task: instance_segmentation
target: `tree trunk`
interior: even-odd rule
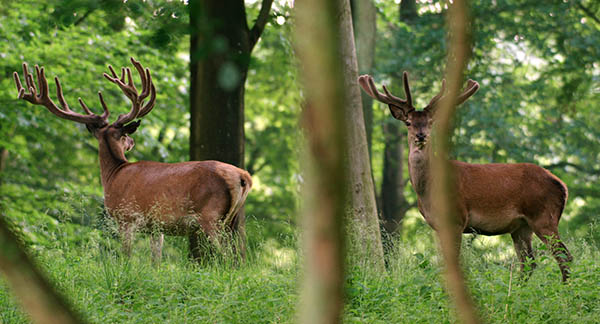
[[[349,0],[338,0],[340,4],[338,15],[340,50],[343,66],[344,86],[346,90],[346,104],[342,115],[346,129],[346,157],[349,168],[349,205],[347,209],[347,214],[349,225],[351,257],[350,263],[365,264],[380,270],[384,270],[383,252],[374,188],[370,164],[360,90],[358,86],[358,67],[354,42],[352,22]]]
[[[351,0],[352,19],[353,23],[356,46],[359,75],[368,74],[372,75],[374,70],[375,60],[376,20],[376,8],[371,0]],[[373,102],[372,98],[360,90],[361,95],[367,142],[370,166],[372,172],[372,144],[373,122]],[[373,187],[375,196],[378,216],[382,214],[381,210],[380,201],[377,196],[376,186],[373,173],[371,174],[374,185]]]
[[[191,40],[191,87],[190,98],[191,102],[190,155],[192,160],[217,160],[242,167],[244,163],[244,85],[246,78],[250,53],[250,48],[244,3],[236,0],[225,0],[221,1],[190,1],[190,22],[193,28]]]
[[[352,8],[353,24],[355,35],[359,75],[366,74],[373,74],[375,54],[376,26],[376,8],[371,0],[351,0]],[[371,157],[372,147],[373,115],[373,99],[365,93],[361,92],[362,103],[365,125],[369,156]]]
[[[301,66],[301,73],[306,93],[306,103],[302,113],[302,123],[306,131],[308,163],[307,178],[304,188],[304,203],[302,216],[304,255],[304,271],[299,309],[299,322],[305,324],[331,324],[340,323],[343,309],[344,259],[344,219],[346,210],[348,177],[347,164],[345,159],[346,143],[344,134],[346,130],[343,120],[340,116],[345,113],[346,97],[342,62],[340,61],[338,11],[339,1],[305,0],[296,3],[296,15],[295,46]]]
[[[68,324],[83,323],[80,317],[65,300],[61,295],[57,293],[51,284],[39,270],[32,261],[17,237],[11,230],[11,226],[5,221],[5,214],[0,215],[0,271],[24,309],[30,316],[33,323],[52,324]]]
[[[190,160],[217,160],[244,168],[244,87],[248,70],[251,51],[257,42],[267,22],[272,0],[263,0],[260,12],[253,27],[248,27],[244,0],[223,0],[219,1],[199,0],[191,0],[189,4],[191,32],[190,42],[190,71],[191,75],[190,100]],[[239,213],[236,231],[240,234],[240,244],[244,244],[245,216],[242,208]],[[244,246],[240,245],[237,250],[244,256],[245,251]]]
[[[384,127],[384,145],[383,180],[381,186],[381,201],[382,217],[385,229],[388,234],[393,234],[400,231],[402,222],[408,209],[407,202],[404,193],[404,188],[405,180],[403,167],[405,164],[403,149],[404,145],[404,131],[399,129],[395,124],[387,123]],[[415,0],[402,0],[399,7],[401,20],[409,24],[418,17]]]
[[[399,6],[400,20],[405,22],[409,22],[417,18],[418,18],[417,8],[416,4],[416,0],[404,0],[402,1],[401,1]]]
[[[404,195],[404,152],[405,138],[403,132],[402,134],[394,121],[384,123],[384,140],[385,142],[384,155],[383,177],[381,187],[381,194],[383,226],[387,234],[393,234],[397,232],[401,229],[401,223],[407,210],[407,202]]]
[[[450,140],[453,128],[452,121],[456,108],[456,103],[463,80],[463,76],[470,54],[470,46],[468,38],[469,21],[467,15],[467,7],[464,0],[454,0],[447,13],[447,18],[449,41],[445,78],[448,82],[448,91],[446,97],[440,101],[440,106],[436,112],[436,122],[434,126],[434,133],[437,138],[433,141],[435,153],[430,161],[433,181],[432,190],[433,198],[436,203],[432,205],[432,215],[439,215],[440,225],[436,228],[440,241],[440,248],[445,262],[446,288],[455,305],[459,320],[463,323],[475,324],[481,322],[474,302],[465,281],[464,275],[460,265],[460,250],[462,229],[456,226],[460,208],[456,204],[456,194],[458,190],[453,170],[448,159],[451,144]]]

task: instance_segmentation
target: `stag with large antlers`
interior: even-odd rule
[[[451,161],[457,183],[458,192],[455,194],[457,234],[460,243],[460,233],[475,233],[487,235],[511,234],[515,249],[520,260],[522,271],[530,261],[532,271],[535,266],[531,240],[533,232],[549,247],[558,263],[564,282],[570,276],[569,264],[572,258],[566,247],[560,240],[558,226],[560,218],[567,200],[567,187],[560,179],[548,171],[536,165],[527,163],[507,164],[498,163],[482,164],[473,164],[456,161]],[[371,76],[361,75],[358,80],[360,85],[366,93],[378,101],[387,104],[393,117],[404,122],[408,129],[409,156],[408,163],[411,184],[417,195],[419,209],[428,224],[435,229],[439,222],[431,212],[433,203],[431,195],[432,180],[429,161],[432,153],[429,139],[436,110],[444,98],[445,81],[442,81],[442,89],[423,110],[416,110],[413,105],[408,80],[408,74],[403,72],[403,82],[406,100],[393,96],[384,84],[382,93],[377,89]],[[456,99],[456,105],[462,104],[479,89],[479,83],[469,79],[466,88]]]
[[[97,93],[103,109],[101,116],[93,113],[79,97],[79,102],[86,115],[72,111],[65,100],[59,78],[55,78],[59,108],[49,96],[49,88],[43,67],[35,66],[37,88],[33,76],[28,70],[27,63],[22,65],[26,88],[22,85],[18,73],[13,72],[19,97],[33,104],[43,106],[58,117],[84,124],[99,142],[99,158],[106,210],[116,219],[123,239],[123,250],[129,256],[134,232],[138,229],[150,231],[153,261],[160,261],[164,233],[189,236],[191,256],[200,260],[207,249],[198,246],[205,235],[211,242],[221,244],[222,233],[235,234],[243,230],[243,216],[238,215],[252,185],[251,177],[247,172],[232,165],[216,161],[195,161],[169,164],[149,161],[129,163],[124,154],[133,148],[135,142],[128,135],[134,133],[140,124],[139,119],[148,114],[155,105],[156,91],[149,69],[144,69],[139,62],[131,58],[131,62],[139,74],[142,86],[141,93],[135,88],[130,68],[122,68],[120,78],[110,65],[110,74],[104,73],[105,78],[119,87],[132,104],[130,111],[126,114],[120,115],[114,123],[108,124],[109,112],[101,92]],[[243,241],[233,242],[233,248],[243,255]]]

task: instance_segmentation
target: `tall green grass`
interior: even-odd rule
[[[268,225],[251,217],[248,222],[249,251],[247,262],[238,266],[218,258],[200,266],[188,259],[187,242],[184,238],[167,237],[161,266],[152,265],[147,235],[138,234],[132,258],[121,256],[120,244],[111,230],[102,229],[72,230],[72,224],[56,224],[56,240],[47,240],[44,245],[37,244],[30,250],[40,265],[55,283],[59,291],[69,298],[77,310],[92,323],[294,323],[301,263],[298,256],[297,235],[291,227],[278,239],[270,239],[263,235]],[[574,238],[563,235],[574,257],[571,280],[566,284],[560,283],[560,273],[554,259],[536,239],[538,267],[528,281],[521,278],[510,240],[464,236],[462,258],[471,289],[486,323],[598,323],[600,311],[600,253],[598,246],[584,238]],[[455,317],[444,290],[442,260],[438,257],[434,235],[429,228],[418,226],[409,238],[391,240],[387,255],[387,271],[382,273],[358,266],[347,270],[344,321],[348,323],[454,323]],[[5,323],[28,323],[28,318],[19,308],[6,286],[2,283],[0,291],[0,322]],[[63,240],[64,235],[83,235],[77,239]]]

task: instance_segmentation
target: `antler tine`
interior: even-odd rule
[[[44,74],[43,68],[41,69],[37,64],[33,67],[35,67],[36,73],[37,78],[39,87],[38,92],[39,90],[39,96],[44,97],[48,92],[48,86],[44,84],[45,75],[43,79],[42,75]]]
[[[138,72],[140,76],[142,85],[142,94],[140,94],[140,97],[145,98],[146,95],[147,97],[148,92],[146,84],[147,82],[146,73],[140,62],[135,60],[132,56],[130,60]]]
[[[370,76],[368,76],[367,79],[368,84],[372,94],[373,94],[375,98],[381,102],[388,104],[392,104],[395,102],[391,99],[393,98],[388,97],[377,90],[376,86],[375,86],[373,78]]]
[[[101,91],[98,92],[99,100],[103,108],[103,114],[100,116],[102,117],[106,120],[107,120],[110,114],[110,111],[109,111],[107,106],[103,98]]]
[[[476,92],[480,88],[479,84],[475,81],[471,79],[470,78],[467,82],[466,90],[457,98],[457,103],[455,104],[459,105],[463,103]]]
[[[142,92],[139,94],[133,82],[130,68],[122,68],[122,77],[119,79],[113,68],[109,64],[109,69],[112,75],[112,77],[106,73],[103,74],[105,78],[113,83],[117,84],[124,93],[132,102],[131,110],[126,114],[120,114],[114,125],[119,128],[137,118],[140,118],[147,114],[153,107],[156,96],[155,92],[155,88],[152,82],[149,69],[144,69],[140,62],[135,60],[132,56],[130,59],[140,76],[142,87]],[[145,105],[142,104],[148,95],[151,95],[150,101]],[[125,76],[127,79],[127,83],[125,83]]]
[[[61,84],[58,77],[55,77],[55,82],[57,90],[57,97],[59,101],[59,102],[65,111],[71,111],[64,97]]]
[[[426,110],[432,109],[445,95],[446,84],[446,80],[444,79],[443,78],[441,88],[438,94],[433,97],[428,104],[425,109]]]
[[[13,75],[18,92],[18,98],[23,99],[35,105],[41,105],[45,107],[52,113],[61,118],[85,124],[93,124],[102,126],[107,124],[107,120],[104,115],[100,116],[93,113],[83,103],[82,106],[88,115],[83,115],[70,110],[64,98],[61,85],[58,77],[54,77],[57,88],[57,94],[62,110],[49,98],[49,86],[45,75],[45,71],[43,67],[35,66],[36,75],[38,83],[39,91],[36,87],[33,76],[29,71],[26,63],[23,63],[23,72],[25,79],[25,84],[29,92],[22,86],[18,73],[14,71]]]
[[[33,80],[33,77],[31,73],[29,73],[27,64],[23,63],[23,68],[27,86],[27,89],[30,90],[32,96],[35,97],[37,92],[35,84]]]
[[[358,79],[359,84],[364,91],[371,97],[375,99],[377,99],[373,92],[371,90],[368,81],[367,81],[370,76],[368,75],[360,75]]]
[[[149,89],[150,94],[150,98],[149,100],[144,106],[140,112],[138,116],[138,118],[140,118],[144,116],[150,112],[153,108],[155,103],[156,97],[156,90],[154,85],[152,81],[149,69],[146,69],[147,75],[147,81],[150,86],[150,91]]]
[[[408,78],[408,74],[405,70],[403,73],[403,82],[404,86],[405,94],[407,98],[406,101],[409,107],[413,107],[412,102],[412,98],[409,85]]]
[[[387,97],[388,97],[394,101],[395,101],[404,105],[406,105],[408,101],[395,96],[392,94],[391,93],[386,86],[387,85],[382,85],[382,86]]]
[[[409,105],[407,100],[404,100],[391,94],[391,93],[384,84],[383,87],[385,94],[378,91],[375,85],[372,77],[368,75],[361,75],[358,80],[360,85],[367,94],[373,98],[383,103],[390,105],[394,105],[400,107],[406,108],[410,111],[415,109],[410,105]]]

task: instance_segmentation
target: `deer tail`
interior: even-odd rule
[[[226,215],[225,214],[224,223],[225,225],[232,226],[234,222],[236,216],[242,207],[252,186],[252,180],[250,175],[247,171],[239,169],[239,177],[235,178],[232,184],[230,184],[230,191],[231,201],[230,208]]]

